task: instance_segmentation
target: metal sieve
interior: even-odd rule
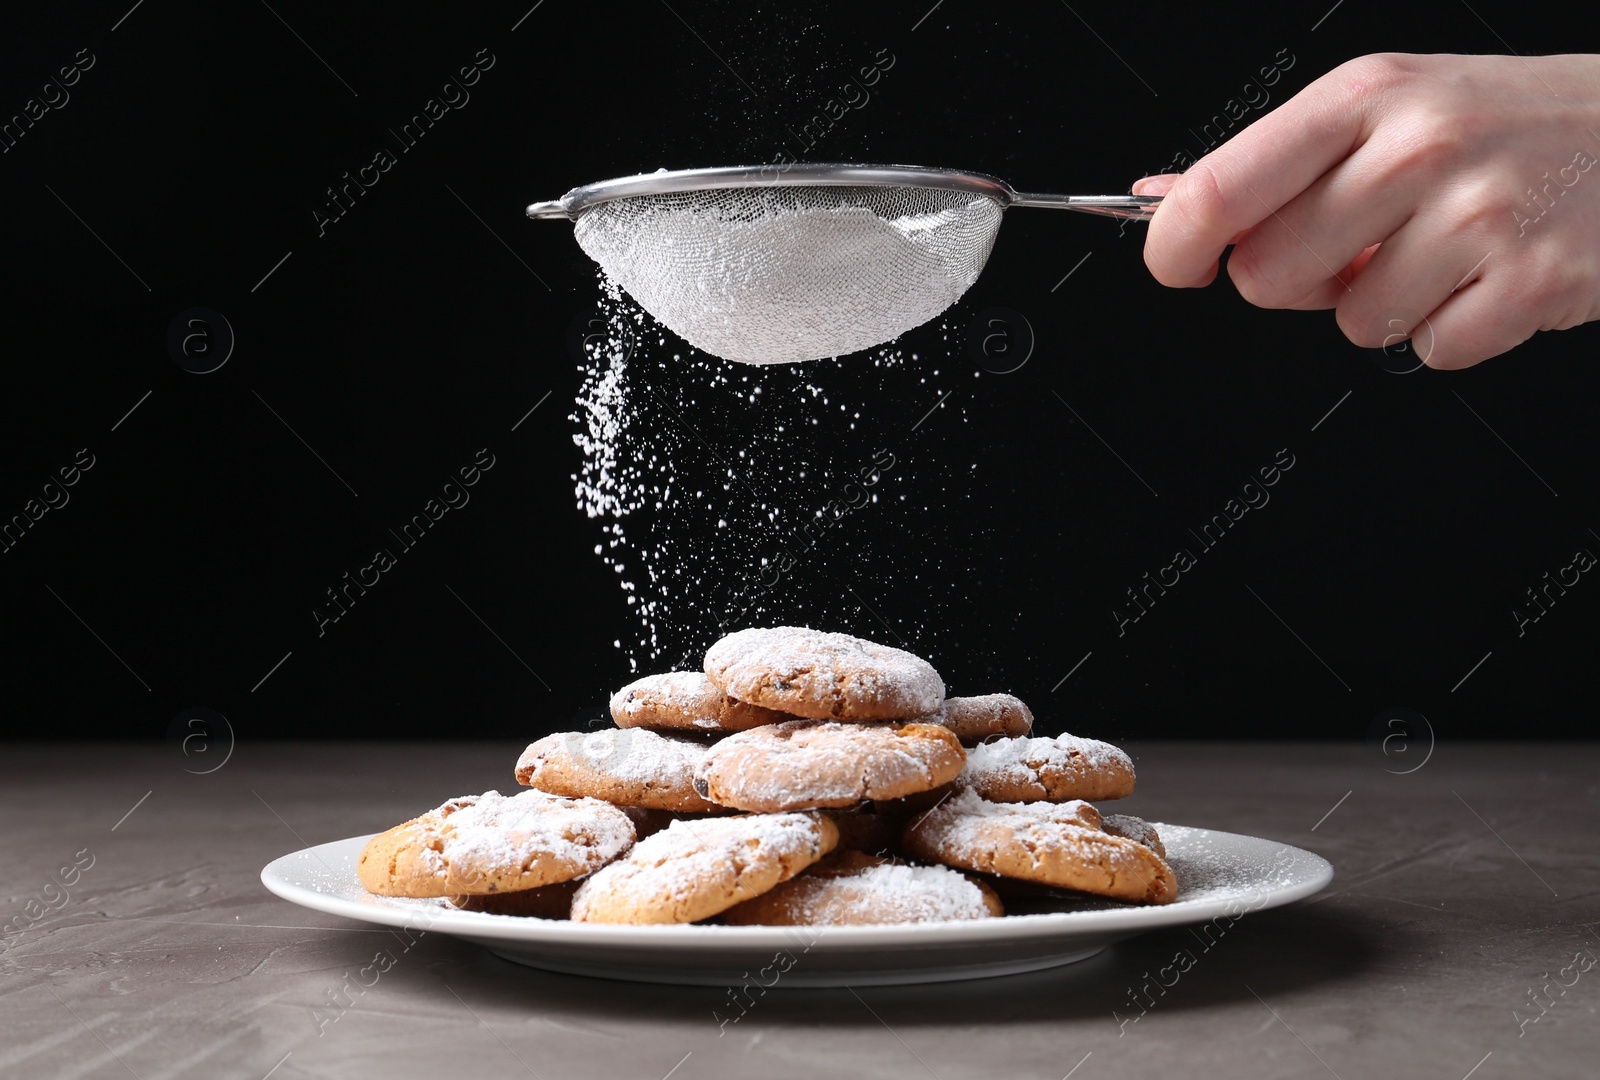
[[[1003,210],[1014,205],[1048,207],[1147,221],[1161,198],[1152,196],[1073,196],[1020,193],[991,175],[930,168],[809,163],[667,171],[609,180],[572,189],[558,200],[528,205],[529,218],[571,218],[579,246],[650,314],[693,345],[721,358],[756,364],[796,362],[847,354],[892,340],[946,310],[975,282],[991,252]]]

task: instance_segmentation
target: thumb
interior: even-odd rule
[[[1173,173],[1168,173],[1149,176],[1139,179],[1131,186],[1130,193],[1135,195],[1154,196],[1164,196],[1171,190],[1181,174]]]

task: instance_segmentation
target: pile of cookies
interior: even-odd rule
[[[1141,903],[1168,903],[1178,890],[1157,831],[1136,817],[1100,813],[1088,801],[1126,797],[1134,787],[1133,763],[1114,745],[1068,735],[1033,739],[1029,708],[1010,694],[948,698],[937,670],[909,652],[843,634],[780,626],[742,630],[721,639],[706,653],[704,670],[647,676],[618,691],[609,703],[616,728],[549,735],[528,746],[515,767],[523,793],[463,796],[371,839],[358,860],[358,878],[369,891],[385,896],[446,897],[463,909],[600,923],[871,924],[987,918],[1004,914],[1002,898],[1061,888]]]

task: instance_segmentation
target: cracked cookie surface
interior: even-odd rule
[[[1019,802],[1083,800],[1109,800],[1125,797],[1134,791],[1135,775],[1132,760],[1118,746],[1096,740],[1064,735],[1053,737],[995,739],[969,749],[966,764],[956,781],[959,786],[969,788],[993,802]]]
[[[609,706],[613,721],[621,728],[637,727],[705,732],[740,731],[794,717],[731,697],[700,671],[675,671],[642,677],[619,690],[610,699]]]
[[[930,663],[908,652],[848,635],[795,627],[742,629],[719,640],[706,653],[704,671],[712,683],[737,700],[798,717],[847,721],[906,719],[937,711],[944,699],[944,682]]]
[[[844,807],[866,800],[890,800],[943,785],[959,773],[966,757],[956,737],[942,726],[917,723],[842,723],[813,720],[798,720],[758,728],[728,737],[708,750],[695,775],[696,790],[715,803],[748,811],[769,812],[822,807]]]
[[[505,797],[493,791],[455,798],[414,819],[372,837],[357,860],[356,875],[366,890],[381,895],[419,898],[487,894],[523,890],[570,880],[591,873],[615,859],[634,844],[635,827],[623,810],[592,798],[572,799],[531,790]]]
[[[604,868],[581,885],[572,902],[571,919],[582,922],[645,924],[689,923],[705,919],[765,892],[802,871],[834,848],[839,833],[831,821],[815,812],[731,816],[694,821],[680,820],[636,845],[627,857]]]
[[[596,798],[620,805],[668,811],[702,812],[720,809],[697,794],[693,782],[696,767],[703,759],[708,747],[689,738],[665,735],[643,728],[555,733],[531,743],[520,757],[514,774],[519,783],[559,796]]]
[[[1103,830],[1100,814],[1086,802],[993,803],[968,788],[910,822],[903,839],[904,848],[913,856],[955,867],[1137,902],[1164,904],[1176,898],[1179,886],[1171,867],[1150,845]]]
[[[993,889],[944,866],[910,865],[897,860],[855,851],[836,852],[805,871],[760,896],[729,909],[723,918],[731,925],[870,925],[967,920],[1002,916],[1005,910]]]
[[[938,709],[926,716],[914,718],[921,722],[938,723],[955,733],[964,746],[974,746],[994,736],[1015,737],[1028,735],[1035,719],[1026,704],[1012,694],[996,693],[976,696],[947,698]]]

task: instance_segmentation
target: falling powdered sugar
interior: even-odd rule
[[[614,640],[633,672],[698,666],[706,646],[727,631],[754,624],[856,622],[862,630],[882,626],[874,612],[892,615],[894,637],[924,648],[964,623],[949,613],[976,577],[962,543],[973,538],[958,516],[974,466],[940,462],[939,426],[966,423],[964,411],[950,396],[940,360],[960,345],[959,334],[945,323],[920,329],[915,337],[933,340],[929,358],[896,342],[843,361],[751,367],[709,357],[671,336],[610,279],[600,276],[600,309],[605,329],[586,338],[573,424],[580,460],[571,476],[577,507],[601,529],[594,551],[616,579],[635,629]],[[925,495],[912,487],[911,451],[933,481]]]

